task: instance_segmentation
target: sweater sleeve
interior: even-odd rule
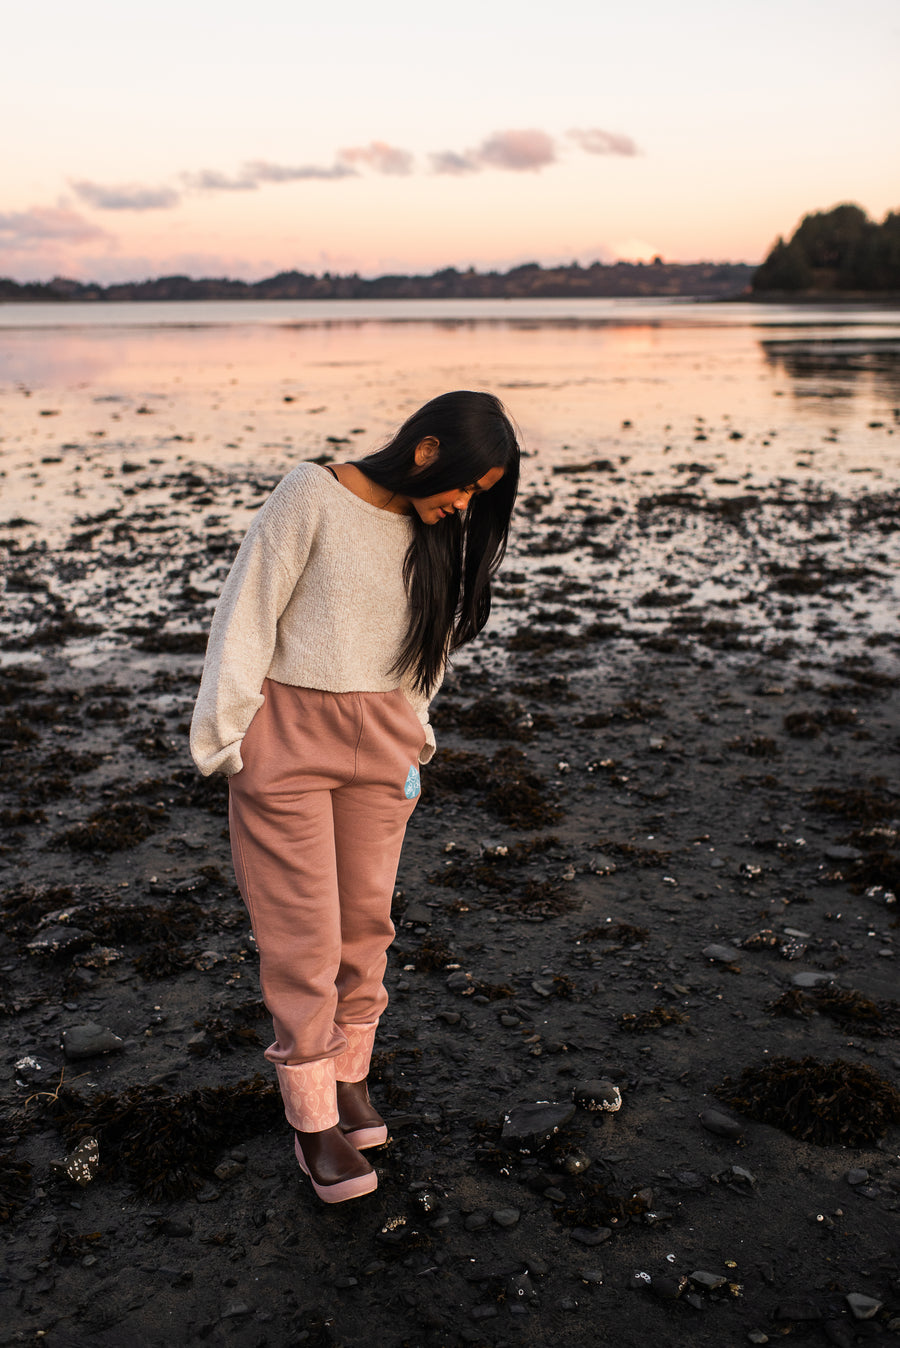
[[[418,718],[425,734],[425,742],[419,754],[419,762],[424,765],[428,763],[436,752],[436,742],[433,728],[429,718],[430,702],[439,688],[443,680],[443,668],[437,682],[427,697],[412,685],[411,681],[406,681],[403,690]]]
[[[277,624],[292,595],[311,549],[315,525],[313,509],[295,511],[292,507],[296,492],[286,478],[257,516],[244,539],[222,591],[211,626],[201,684],[191,724],[190,743],[192,758],[204,776],[218,772],[230,777],[242,769],[241,742],[257,710],[264,704],[261,687],[271,664],[277,637]]]

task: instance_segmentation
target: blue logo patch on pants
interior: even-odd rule
[[[406,779],[404,787],[404,794],[407,799],[412,799],[416,797],[420,794],[421,787],[419,770],[414,766],[411,766]]]

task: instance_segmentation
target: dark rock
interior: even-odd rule
[[[831,983],[833,980],[830,974],[822,972],[805,971],[794,975],[791,980],[793,986],[800,988],[814,988]]]
[[[736,1140],[742,1136],[744,1131],[743,1125],[736,1120],[715,1109],[705,1109],[699,1116],[702,1126],[708,1131],[718,1136],[732,1140]]]
[[[715,1275],[702,1270],[696,1270],[689,1275],[691,1282],[701,1289],[708,1291],[712,1291],[724,1285],[726,1281],[725,1276]]]
[[[659,1298],[665,1300],[676,1300],[684,1293],[688,1285],[687,1277],[673,1273],[662,1273],[652,1277],[651,1290]]]
[[[533,1103],[522,1103],[514,1106],[504,1115],[501,1140],[505,1145],[522,1147],[539,1146],[555,1134],[574,1117],[575,1107],[571,1104],[562,1104],[542,1101]]]
[[[610,1228],[601,1227],[595,1228],[575,1227],[570,1230],[570,1237],[580,1244],[590,1247],[594,1247],[604,1243],[613,1236]]]
[[[736,947],[718,944],[711,944],[704,948],[702,953],[705,958],[721,963],[729,964],[734,962],[739,956],[739,952]]]
[[[537,1295],[534,1285],[528,1272],[526,1271],[510,1279],[507,1286],[510,1300],[524,1302],[533,1301]]]
[[[521,1215],[520,1210],[514,1207],[504,1207],[493,1210],[491,1215],[493,1220],[498,1226],[508,1229],[516,1225],[519,1220]]]
[[[59,1075],[59,1068],[45,1059],[32,1055],[26,1055],[15,1063],[14,1070],[16,1083],[22,1087],[32,1087]]]
[[[95,936],[91,933],[73,926],[62,925],[47,927],[36,935],[25,947],[30,954],[43,955],[51,955],[74,950],[94,942]]]
[[[593,1112],[616,1112],[621,1108],[622,1100],[620,1089],[613,1083],[605,1079],[595,1079],[583,1083],[576,1087],[573,1094],[575,1104],[580,1108]]]
[[[62,1045],[66,1057],[70,1062],[119,1051],[123,1045],[123,1040],[110,1030],[95,1022],[86,1022],[81,1025],[72,1027],[64,1031],[62,1037]]]
[[[873,1318],[882,1308],[883,1303],[861,1293],[848,1293],[845,1299],[855,1319],[860,1320],[868,1320]]]

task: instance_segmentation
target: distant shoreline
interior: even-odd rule
[[[747,293],[756,267],[743,263],[669,264],[658,259],[651,263],[624,263],[546,268],[530,263],[504,273],[446,268],[429,275],[386,275],[369,279],[358,276],[313,275],[291,270],[253,283],[222,278],[160,277],[142,281],[106,285],[56,278],[49,282],[20,282],[0,278],[0,302],[140,302],[216,300],[336,300],[471,299],[680,298],[712,301],[737,299]]]

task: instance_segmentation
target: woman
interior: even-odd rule
[[[191,751],[201,772],[227,774],[232,852],[237,880],[255,931],[263,996],[273,1017],[275,1041],[265,1053],[276,1069],[299,1164],[324,1202],[339,1202],[374,1190],[378,1178],[361,1151],[387,1141],[387,1127],[369,1102],[366,1082],[377,1022],[388,1000],[382,981],[393,930],[390,907],[403,836],[420,791],[419,768],[435,751],[427,707],[442,678],[446,657],[482,630],[490,612],[490,583],[504,554],[518,480],[520,447],[500,401],[488,393],[461,391],[438,396],[409,418],[386,447],[360,461],[329,468],[303,462],[281,482],[251,525],[227,580],[214,616],[191,734]]]

